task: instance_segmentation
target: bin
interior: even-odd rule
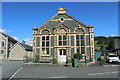
[[[78,59],[73,59],[73,67],[77,68],[78,66]]]

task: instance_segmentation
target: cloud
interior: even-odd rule
[[[25,41],[26,45],[27,44],[31,46],[32,46],[32,39],[31,38],[22,39]]]
[[[114,37],[119,35],[110,35],[110,37]]]
[[[18,41],[20,39],[17,37],[13,37],[14,39]]]
[[[12,32],[12,31],[4,29],[1,29],[0,27],[0,32],[5,33]]]

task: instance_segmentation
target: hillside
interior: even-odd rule
[[[110,37],[98,36],[99,37],[94,37],[94,41],[95,51],[100,52],[104,50],[105,51],[111,51],[115,49],[114,45],[115,46],[114,40],[120,38],[115,36],[116,37]]]

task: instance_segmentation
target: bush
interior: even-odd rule
[[[35,63],[39,63],[39,54],[36,54],[35,57]]]
[[[102,57],[100,60],[100,63],[98,64],[103,65],[105,64],[105,61]]]
[[[77,52],[74,56],[74,58],[79,59],[79,60],[83,58],[82,54],[78,53]]]
[[[53,58],[53,64],[57,64],[58,62],[56,58]]]

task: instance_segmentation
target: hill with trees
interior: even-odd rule
[[[120,39],[120,37],[115,36],[113,37],[109,37],[101,36],[97,36],[99,37],[94,37],[94,41],[95,51],[97,52],[110,51],[114,50],[115,49],[115,45],[114,40],[116,39]]]

